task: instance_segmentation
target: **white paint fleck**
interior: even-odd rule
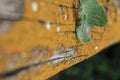
[[[51,25],[49,21],[47,21],[46,26],[46,28],[47,30],[51,30]]]
[[[96,45],[95,50],[98,50],[98,46],[97,47]]]
[[[60,32],[60,24],[57,24],[56,27],[56,31],[59,32]]]
[[[37,2],[32,2],[32,10],[35,12],[39,11],[38,10],[38,6]]]
[[[66,15],[64,15],[64,20],[67,20],[68,16]]]

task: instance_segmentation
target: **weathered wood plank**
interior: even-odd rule
[[[75,31],[75,26],[76,22],[75,22],[78,15],[77,8],[78,8],[78,4],[77,0],[24,0],[24,12],[21,19],[14,21],[12,21],[11,25],[8,29],[3,32],[0,33],[0,62],[1,60],[0,67],[0,78],[3,79],[9,79],[11,78],[17,80],[21,79],[24,80],[43,80],[55,74],[64,69],[69,67],[90,57],[105,48],[120,41],[120,36],[119,38],[120,33],[119,28],[120,23],[119,17],[120,19],[120,14],[118,13],[117,12],[111,1],[109,0],[106,3],[105,0],[100,0],[100,3],[106,8],[109,21],[107,25],[103,28],[93,27],[91,30],[91,35],[94,41],[89,43],[85,43],[81,42],[76,38]],[[6,21],[11,22],[10,20],[6,20]]]

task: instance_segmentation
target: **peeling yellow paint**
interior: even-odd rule
[[[119,38],[120,33],[119,28],[120,23],[119,17],[120,19],[120,14],[117,14],[116,10],[111,1],[105,2],[105,0],[100,0],[100,2],[103,6],[107,8],[107,14],[109,21],[105,28],[93,27],[91,30],[91,35],[94,41],[89,43],[80,42],[76,37],[75,32],[75,22],[78,15],[77,8],[78,8],[78,4],[77,0],[24,0],[24,5],[25,9],[24,10],[24,14],[21,20],[15,22],[12,26],[8,31],[4,33],[0,33],[0,58],[1,62],[0,67],[0,75],[8,72],[9,71],[13,71],[22,67],[23,68],[27,66],[29,66],[29,68],[20,71],[12,76],[15,80],[20,80],[18,79],[22,78],[22,80],[30,80],[28,79],[35,80],[42,80],[46,79],[62,70],[67,68],[94,55],[95,54],[101,50],[111,45],[120,41],[120,36]],[[57,50],[58,55],[64,55],[62,56],[67,57],[67,52],[64,52],[71,49],[75,49],[75,53],[77,53],[77,55],[73,54],[71,55],[75,57],[64,58],[65,61],[59,62],[60,59],[58,59],[58,63],[53,63],[51,62],[56,60],[50,60],[50,59],[56,52]],[[38,11],[33,12],[32,7],[32,2],[36,2],[38,6]],[[49,30],[46,27],[47,22],[51,22],[48,24]],[[59,9],[63,11],[63,13],[59,13]],[[59,24],[59,33],[57,30]],[[67,14],[67,19],[66,17]]]

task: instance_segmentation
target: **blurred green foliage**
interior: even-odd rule
[[[52,80],[120,80],[120,43],[118,44],[113,46],[109,48],[104,50],[98,54],[89,59],[75,65],[61,72],[55,76],[49,79]]]

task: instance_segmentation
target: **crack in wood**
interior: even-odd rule
[[[25,71],[30,69],[34,67],[40,66],[45,64],[50,63],[57,60],[68,58],[69,59],[73,58],[76,59],[74,58],[84,57],[88,55],[81,55],[79,56],[74,57],[72,56],[60,57],[48,60],[34,64],[28,66],[24,66],[20,68],[7,72],[0,74],[0,78],[4,78],[14,76],[21,72],[21,71]]]

